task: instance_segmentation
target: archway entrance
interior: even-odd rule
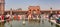
[[[31,17],[35,17],[36,18],[38,14],[39,17],[40,13],[40,7],[38,6],[30,6],[28,12],[30,16],[31,14]]]

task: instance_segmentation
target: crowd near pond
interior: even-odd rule
[[[0,15],[0,27],[60,27],[60,26],[49,21],[52,20],[56,20],[56,21],[59,25],[60,19],[60,15],[58,14],[53,14],[55,15],[51,14],[49,15],[41,14],[40,17],[36,18],[38,17],[34,17],[30,19],[28,19],[30,18],[25,15],[15,15],[17,14],[11,15],[8,14],[4,16],[2,15]]]

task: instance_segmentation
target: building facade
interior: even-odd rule
[[[14,10],[10,11],[12,10],[7,11],[9,10],[5,11],[5,0],[0,0],[0,14],[5,14],[9,13],[16,14],[34,14],[32,13],[40,14],[44,13],[47,14],[52,13],[50,12],[60,14],[60,10],[40,10],[40,6],[29,6],[27,11],[20,10],[22,9],[20,7],[18,10]],[[51,9],[52,9],[52,8],[51,7]]]
[[[21,15],[26,14],[24,15],[35,14],[33,13],[38,14],[50,14],[52,12],[53,13],[60,14],[60,10],[40,10],[40,6],[30,6],[29,5],[28,10],[24,11],[19,9],[20,10],[12,10],[12,14],[19,14]],[[3,12],[6,12],[4,14],[10,13],[11,11],[10,10],[8,11],[8,10]]]

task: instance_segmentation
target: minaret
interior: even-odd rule
[[[51,10],[51,14],[52,12],[52,7],[50,8]]]
[[[0,14],[4,14],[5,4],[5,0],[0,0]]]

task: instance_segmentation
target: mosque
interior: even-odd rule
[[[8,14],[6,13],[13,14],[21,14],[21,15],[25,14],[25,15],[29,14],[33,14],[33,13],[37,14],[41,14],[46,13],[44,14],[55,13],[60,14],[60,10],[52,10],[52,8],[49,9],[51,10],[39,10],[41,9],[40,6],[30,6],[29,5],[28,10],[24,11],[20,8],[16,10],[12,10],[12,7],[10,10],[6,10],[5,12],[5,0],[0,0],[0,14]]]

